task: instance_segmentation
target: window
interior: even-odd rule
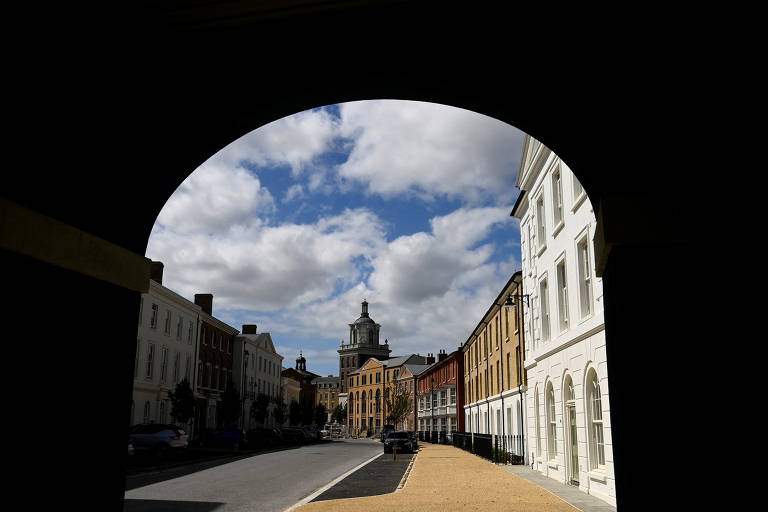
[[[188,323],[188,334],[187,338],[188,344],[192,344],[193,324],[191,320]]]
[[[191,366],[191,355],[187,353],[186,357],[185,370],[184,378],[188,381],[189,381]]]
[[[589,250],[588,237],[584,236],[577,244],[578,262],[579,294],[580,295],[581,317],[583,318],[592,314],[592,278],[591,267],[589,255]]]
[[[140,302],[140,309],[138,319],[138,323],[141,324],[143,313],[143,307],[144,299],[145,298],[141,297]]]
[[[443,391],[440,391],[440,405],[441,407],[445,407],[447,404],[447,393],[445,390],[441,390]]]
[[[456,403],[457,396],[455,387],[451,387],[453,388],[450,388],[449,400],[449,404],[451,405],[455,405]]]
[[[205,387],[211,388],[212,371],[210,363],[206,363],[205,368],[205,378]]]
[[[152,305],[152,309],[150,322],[150,326],[153,330],[157,328],[157,322],[159,310],[159,306],[158,305],[153,303]]]
[[[183,318],[180,314],[179,316],[177,325],[177,329],[176,338],[180,340],[182,336],[183,324]]]
[[[573,200],[575,204],[581,197],[584,192],[584,190],[581,184],[575,175],[571,175],[572,182],[573,196]]]
[[[546,244],[546,234],[545,223],[544,204],[543,195],[538,198],[536,209],[536,216],[537,228],[538,248],[540,249],[544,248]]]
[[[556,414],[554,389],[551,383],[549,383],[547,394],[547,402],[546,406],[547,410],[548,432],[548,458],[551,460],[557,460],[557,455],[556,451],[557,447],[557,438],[556,440],[557,433]]]
[[[150,401],[146,401],[145,403],[143,415],[143,422],[144,424],[148,424],[150,420],[150,416],[151,408]]]
[[[562,180],[560,168],[558,167],[553,174],[552,178],[553,196],[553,219],[556,232],[558,228],[564,221],[563,214]]]
[[[367,377],[368,376],[364,374],[363,376],[362,374],[362,385],[366,385]]]
[[[206,327],[203,326],[202,329],[201,333],[202,343],[203,345],[207,344],[207,337],[206,339],[207,334]]]
[[[540,305],[541,335],[542,341],[548,341],[550,337],[550,328],[549,305],[548,292],[547,279],[545,278],[540,283]]]
[[[541,444],[540,421],[539,393],[538,386],[535,391],[535,398],[534,402],[535,412],[535,424],[536,446],[536,455],[540,457],[541,455]]]
[[[154,344],[150,343],[147,348],[147,354],[146,363],[145,376],[147,379],[151,379],[153,375],[153,370],[154,348]]]
[[[167,382],[168,355],[168,347],[162,347],[161,352],[161,369],[160,382]]]
[[[134,376],[135,377],[139,376],[138,375],[138,364],[140,357],[140,340],[141,339],[137,338],[135,354]]]
[[[166,314],[164,328],[164,332],[166,335],[170,335],[171,327],[171,311],[167,309]]]
[[[590,427],[590,469],[604,469],[605,465],[604,443],[603,432],[601,391],[596,372],[595,373],[594,369],[590,371],[588,389],[588,420]]]
[[[179,376],[180,368],[180,359],[181,353],[176,351],[174,361],[174,368],[173,381],[174,383],[178,383],[180,379],[180,374]]]
[[[201,388],[203,381],[203,364],[202,362],[198,362],[197,369],[197,386]]]
[[[563,331],[568,328],[568,304],[567,287],[565,263],[565,258],[557,265],[558,302],[558,310],[560,330]]]

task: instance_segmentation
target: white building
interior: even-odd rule
[[[153,262],[149,293],[142,294],[136,344],[132,406],[130,423],[176,423],[171,416],[171,407],[168,392],[173,391],[178,383],[186,378],[194,390],[198,337],[201,307],[175,293],[162,285],[162,262]],[[191,421],[188,427],[191,431]]]
[[[565,163],[539,141],[526,136],[516,185],[522,192],[511,214],[520,220],[523,284],[523,292],[530,295],[529,305],[524,302],[525,367],[527,371],[526,410],[527,448],[535,469],[559,481],[578,486],[582,491],[600,498],[612,505],[616,504],[607,373],[601,279],[595,277],[594,246],[596,219],[592,206],[581,185]]]
[[[246,430],[262,425],[251,417],[251,407],[258,394],[262,393],[275,400],[281,400],[281,376],[283,356],[277,353],[269,333],[257,334],[257,325],[243,325],[243,333],[235,337],[233,368],[235,382],[239,383],[240,394],[243,401],[242,426]],[[275,405],[270,403],[265,421],[266,425],[275,425],[272,413]]]

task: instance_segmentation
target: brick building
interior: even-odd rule
[[[464,372],[463,355],[460,350],[455,351],[449,355],[442,348],[436,362],[418,374],[417,379],[417,398],[418,430],[423,431],[437,431],[449,433],[464,430],[463,400],[464,392]]]

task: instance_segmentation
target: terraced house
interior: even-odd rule
[[[142,294],[139,313],[131,414],[130,424],[147,423],[168,423],[172,421],[170,400],[168,393],[185,377],[193,388],[200,320],[202,308],[162,285],[163,267],[162,262],[152,262],[150,288],[148,293]],[[188,430],[192,431],[192,425],[187,425]]]
[[[524,441],[525,425],[525,404],[526,374],[522,364],[522,354],[524,349],[523,334],[520,328],[521,272],[516,272],[507,282],[461,347],[463,360],[464,398],[463,413],[467,432],[503,436],[503,443],[509,452],[522,457],[525,453]]]
[[[526,135],[516,186],[522,191],[511,215],[520,220],[523,288],[530,297],[530,307],[524,302],[523,328],[526,340],[524,366],[529,378],[526,400],[528,424],[527,435],[535,469],[550,477],[574,486],[611,504],[616,505],[615,480],[613,466],[602,282],[596,275],[594,247],[597,224],[593,208],[582,186],[565,163],[548,148],[532,137]]]

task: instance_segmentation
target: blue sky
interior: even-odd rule
[[[164,264],[164,285],[193,301],[194,293],[213,293],[214,316],[241,330],[242,324],[257,323],[259,332],[269,332],[288,368],[302,349],[309,370],[322,375],[338,374],[338,345],[348,338],[348,325],[359,316],[361,299],[368,299],[371,317],[382,325],[381,336],[388,339],[394,355],[455,350],[466,338],[513,272],[520,269],[519,225],[509,214],[519,192],[514,186],[524,134],[512,126],[476,113],[443,105],[406,101],[380,100],[355,102],[312,109],[265,125],[226,146],[193,172],[171,196],[156,221],[145,255]]]

